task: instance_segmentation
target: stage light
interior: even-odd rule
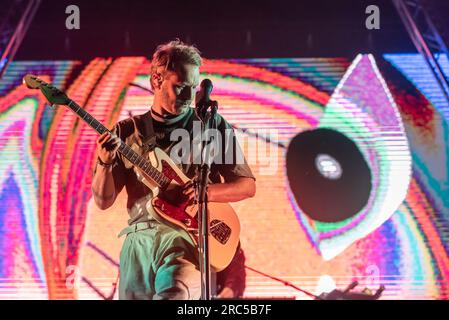
[[[337,287],[335,280],[330,276],[328,275],[324,275],[319,278],[316,290],[316,294],[320,294],[330,292],[338,288]]]

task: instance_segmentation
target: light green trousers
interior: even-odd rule
[[[151,221],[138,224],[141,228],[128,227],[121,234],[127,234],[120,255],[120,268],[119,299],[173,299],[180,300],[199,299],[201,295],[200,273],[197,266],[196,250],[187,235],[159,223]]]

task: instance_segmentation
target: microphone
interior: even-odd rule
[[[217,107],[217,102],[213,100],[210,100],[210,95],[212,91],[213,87],[212,81],[210,79],[206,78],[201,82],[200,86],[200,90],[196,97],[196,110],[197,114],[200,118],[204,118],[206,112],[209,107],[212,106],[212,112],[216,112]]]
[[[197,100],[196,104],[197,108],[202,106],[208,102],[210,101],[210,95],[212,91],[213,87],[212,81],[210,79],[206,78],[201,82],[200,86],[200,90],[197,96]]]

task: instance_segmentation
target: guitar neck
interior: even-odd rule
[[[149,161],[137,153],[132,149],[124,142],[120,138],[120,146],[117,150],[136,167],[137,167],[147,174],[159,187],[164,188],[169,184],[170,180],[164,175],[151,165]],[[85,110],[72,100],[66,105],[74,112],[84,121],[98,133],[101,135],[105,132],[110,132],[108,129]]]

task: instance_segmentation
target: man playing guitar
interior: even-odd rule
[[[181,231],[155,219],[153,209],[147,205],[152,198],[152,191],[143,182],[138,170],[118,151],[120,139],[141,155],[156,146],[169,154],[178,142],[171,139],[171,133],[176,129],[185,129],[193,140],[194,122],[198,120],[191,105],[195,100],[196,88],[199,82],[200,54],[196,48],[176,40],[159,46],[152,57],[150,82],[154,93],[154,103],[147,113],[118,122],[111,132],[106,132],[97,139],[98,159],[92,183],[92,189],[95,201],[99,208],[105,210],[113,204],[120,191],[125,187],[128,195],[127,207],[130,218],[128,227],[120,233],[126,236],[120,255],[119,299],[199,299],[201,294],[197,250],[192,240]],[[223,141],[222,161],[212,162],[207,197],[209,202],[223,203],[240,201],[255,195],[255,179],[246,161],[224,161],[226,152],[234,152],[230,159],[237,159],[236,153],[241,152],[235,137],[232,146]],[[195,176],[196,166],[191,155],[188,160],[177,164],[184,174],[191,179]],[[195,194],[193,184],[189,182],[182,185],[176,196],[193,202]],[[226,136],[225,130],[233,128],[220,115],[216,115],[217,128],[220,132],[223,140]]]

